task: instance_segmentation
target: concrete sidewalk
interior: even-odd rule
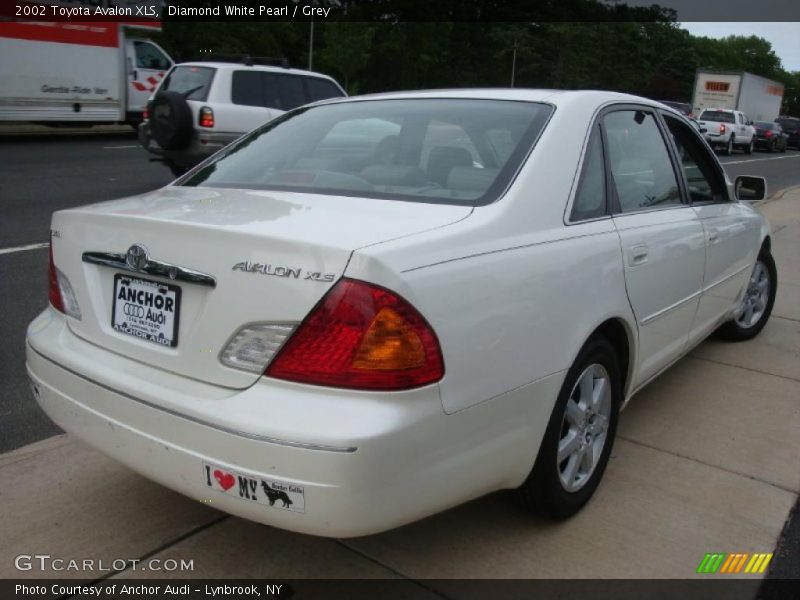
[[[13,558],[21,554],[48,554],[54,557],[103,560],[106,567],[114,560],[149,557],[194,560],[194,571],[167,575],[194,577],[327,578],[691,578],[706,552],[772,552],[800,489],[800,211],[800,190],[793,190],[761,206],[773,223],[773,250],[779,270],[778,297],[771,321],[759,338],[739,345],[708,340],[638,395],[623,414],[618,439],[603,484],[585,510],[568,522],[554,523],[533,519],[516,507],[508,494],[498,493],[391,532],[353,540],[324,539],[289,533],[228,516],[155,485],[67,436],[59,436],[0,456],[0,536],[4,541],[0,556],[0,577],[103,577],[109,572],[16,571]],[[123,571],[125,577],[160,577],[164,572]]]

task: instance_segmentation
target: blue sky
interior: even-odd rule
[[[756,35],[764,38],[771,42],[773,49],[782,62],[784,69],[791,71],[800,71],[800,22],[682,22],[681,26],[694,35],[715,38],[722,38],[732,35]]]

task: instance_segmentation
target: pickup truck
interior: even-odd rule
[[[746,154],[752,154],[754,145],[755,130],[750,119],[741,111],[725,109],[705,109],[699,117],[699,125],[706,130],[704,136],[713,149],[722,149],[726,155],[731,155],[735,147],[743,149]]]

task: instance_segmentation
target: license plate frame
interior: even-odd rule
[[[181,286],[156,281],[122,273],[114,275],[111,322],[111,328],[116,332],[149,342],[165,348],[174,348],[178,346],[181,299]],[[171,336],[167,337],[157,323],[147,323],[148,307],[139,302],[129,302],[125,299],[119,299],[121,280],[127,280],[129,287],[132,282],[134,286],[159,293],[164,290],[164,307],[168,306],[168,299],[172,298],[174,310],[168,311],[163,308],[151,307],[164,316],[166,323],[168,313],[172,311],[172,327]],[[117,316],[124,316],[118,324]],[[165,340],[159,342],[159,337]],[[162,333],[158,337],[155,333]],[[125,311],[132,313],[127,315]],[[138,322],[132,321],[137,318]]]

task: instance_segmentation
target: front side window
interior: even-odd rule
[[[684,122],[665,114],[664,119],[672,135],[688,187],[691,200],[694,203],[727,201],[726,185],[723,176],[717,167],[714,159],[709,150],[700,138]]]
[[[603,154],[602,135],[598,124],[593,131],[587,148],[580,180],[573,204],[571,220],[575,221],[603,217],[606,213],[606,181]]]
[[[474,206],[492,202],[504,191],[519,168],[548,119],[553,108],[541,103],[472,99],[409,99],[356,101],[300,108],[266,124],[223,151],[216,159],[188,177],[182,185],[294,191],[332,195],[351,195],[369,198],[420,201]],[[498,131],[506,131],[506,148],[500,153],[493,151],[489,141]]]
[[[134,41],[134,47],[136,59],[136,67],[142,69],[150,69],[154,70],[165,71],[169,69],[172,63],[160,49],[148,42]]]
[[[607,114],[603,119],[608,145],[609,166],[612,174],[619,204],[619,210],[624,213],[656,208],[662,208],[681,204],[681,195],[666,145],[653,114],[639,110],[621,110]]]

